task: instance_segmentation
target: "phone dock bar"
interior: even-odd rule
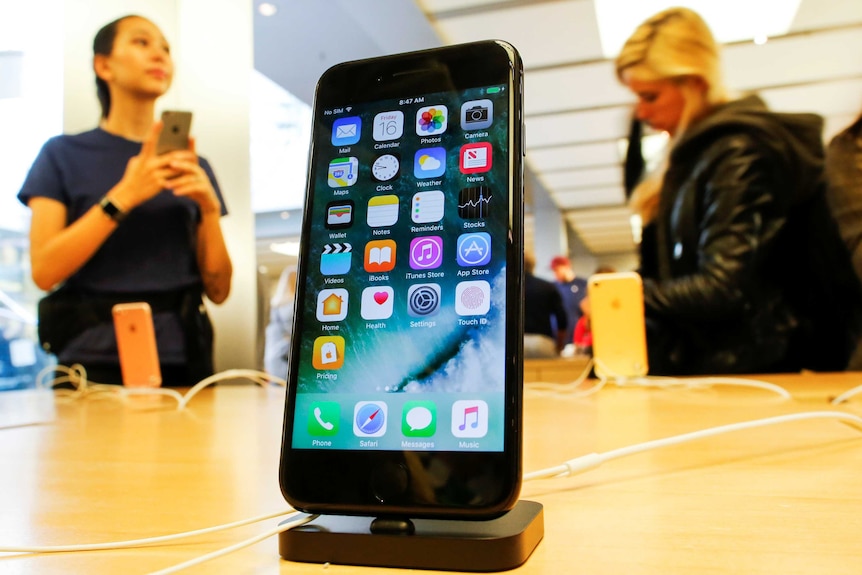
[[[454,571],[489,572],[511,570],[523,564],[544,536],[543,506],[536,502],[521,500],[507,513],[497,518],[484,521],[425,519],[386,521],[389,529],[379,529],[379,522],[372,533],[372,523],[379,520],[368,517],[333,515],[321,515],[313,521],[279,534],[279,554],[284,559],[300,562]],[[396,523],[402,525],[403,529],[391,529]]]

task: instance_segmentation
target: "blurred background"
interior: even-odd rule
[[[223,223],[236,270],[232,298],[213,313],[217,331],[217,369],[257,365],[267,302],[284,267],[296,264],[315,83],[325,69],[342,61],[490,38],[506,39],[518,48],[524,60],[527,158],[527,247],[536,253],[536,275],[551,279],[550,259],[557,254],[569,255],[579,275],[588,275],[600,265],[623,270],[635,268],[638,227],[627,208],[622,168],[634,99],[616,80],[612,61],[623,41],[644,18],[666,7],[679,4],[700,11],[724,46],[726,84],[740,93],[756,91],[776,110],[816,112],[825,118],[824,141],[852,122],[862,108],[862,0],[713,0],[687,1],[627,0],[88,0],[0,1],[0,389],[23,386],[49,360],[35,344],[35,306],[42,293],[30,281],[28,246],[29,211],[16,200],[17,191],[41,145],[52,135],[90,130],[99,119],[91,66],[91,42],[97,28],[118,16],[134,13],[153,19],[172,43],[178,71],[173,89],[162,101],[162,107],[192,109],[199,150],[213,162],[231,214]],[[641,145],[648,165],[660,154],[667,136],[644,131]]]

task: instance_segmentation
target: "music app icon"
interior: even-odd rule
[[[411,242],[409,250],[410,255],[409,259],[410,267],[415,270],[424,270],[437,268],[441,265],[443,257],[443,239],[439,236],[423,236],[414,238]]]
[[[456,437],[473,438],[480,438],[485,436],[488,431],[488,408],[487,403],[481,400],[459,400],[454,402],[452,409],[452,420],[451,429],[452,435]]]

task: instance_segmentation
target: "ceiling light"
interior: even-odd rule
[[[756,35],[753,39],[754,44],[759,45],[763,45],[767,43],[769,38],[765,35],[760,34],[762,35]]]
[[[259,5],[258,9],[260,14],[266,17],[272,16],[276,14],[278,10],[277,6],[271,3],[265,2]]]
[[[639,24],[657,12],[673,6],[683,6],[698,12],[708,24],[717,40],[722,43],[749,40],[759,37],[764,38],[786,34],[792,24],[801,0],[726,0],[719,2],[712,0],[594,0],[597,20],[604,55],[609,58],[615,57],[626,40]]]
[[[270,244],[271,251],[281,254],[291,256],[298,256],[300,251],[300,245],[298,242],[284,241],[286,242],[274,243]]]

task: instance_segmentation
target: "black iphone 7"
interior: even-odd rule
[[[292,506],[308,512],[377,516],[487,518],[502,514],[516,503],[521,484],[523,177],[522,63],[514,47],[502,41],[485,41],[339,64],[323,73],[316,90],[284,424],[280,473],[281,491]]]

